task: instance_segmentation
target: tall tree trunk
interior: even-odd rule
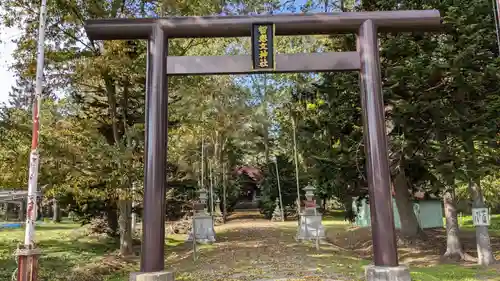
[[[128,126],[127,121],[128,96],[129,86],[129,81],[123,81],[123,98],[121,101],[123,112],[123,117],[121,120],[123,123],[124,134],[127,142],[124,148],[121,144],[121,140],[118,127],[117,100],[116,81],[106,71],[102,74],[105,82],[108,100],[109,110],[111,117],[114,146],[119,150],[126,150],[131,144],[131,140],[127,130]],[[120,239],[120,254],[125,255],[130,255],[132,252],[132,229],[131,225],[132,203],[130,196],[131,182],[127,175],[122,175],[128,179],[126,184],[122,186],[116,186],[119,195],[118,198],[118,203],[119,219],[118,223]],[[123,159],[119,159],[118,166],[119,171],[124,173],[123,166]],[[121,187],[123,190],[118,189]]]
[[[131,255],[133,252],[132,245],[133,241],[132,222],[132,204],[133,202],[130,198],[128,190],[132,188],[129,186],[125,188],[125,193],[126,195],[118,200],[118,206],[119,216],[118,220],[120,237],[120,254],[124,256]],[[127,182],[130,184],[130,181]]]
[[[292,129],[293,145],[294,157],[295,171],[295,175],[297,194],[296,204],[297,208],[297,213],[299,221],[300,222],[301,205],[300,186],[300,181],[298,163],[297,141],[296,130],[296,121],[295,116],[292,111],[291,113]]]
[[[37,214],[36,218],[37,222],[39,220],[43,220],[44,214],[43,215],[44,207],[43,209],[41,200],[37,200],[36,202],[37,206]]]
[[[210,215],[213,215],[213,200],[212,202],[213,194],[212,196],[213,190],[214,181],[213,176],[213,158],[211,162],[209,159],[208,163],[209,181],[209,194],[207,202],[208,202],[207,207],[207,208],[209,211]]]
[[[414,212],[413,207],[413,202],[411,199],[411,195],[408,188],[407,181],[403,167],[400,167],[398,174],[394,177],[395,197],[396,203],[401,223],[401,230],[402,238],[410,240],[421,239],[425,239],[426,237],[420,226],[417,218]]]
[[[447,189],[444,194],[443,199],[446,222],[446,230],[447,236],[446,251],[443,256],[445,258],[458,261],[461,260],[471,260],[471,257],[464,253],[462,244],[460,240],[459,233],[459,228],[456,205],[456,199],[455,194],[453,189]]]
[[[131,227],[132,235],[134,235],[136,229],[137,221],[137,211],[135,210],[136,206],[136,188],[135,184],[132,184],[132,204],[131,223]]]
[[[4,212],[4,220],[7,221],[8,221],[9,215],[9,203],[5,202],[3,204],[4,208],[3,206]]]
[[[44,217],[50,217],[52,219],[54,215],[53,205],[53,201],[49,201],[51,202],[47,205],[43,206],[43,209]]]
[[[213,198],[216,200],[218,199],[221,200],[221,187],[223,183],[223,175],[224,171],[223,167],[224,155],[225,141],[226,143],[224,132],[217,131],[215,139],[216,140],[215,145],[215,149],[213,157],[213,164],[212,170],[213,168],[214,186],[214,192],[217,196]],[[222,211],[222,208],[219,209]]]
[[[493,264],[495,261],[495,259],[492,252],[490,238],[488,231],[488,226],[476,226],[476,240],[478,256],[478,264],[486,266]],[[469,179],[468,189],[471,194],[472,198],[472,208],[486,208],[482,192],[479,181],[475,181],[471,179]]]
[[[349,222],[351,223],[355,222],[355,215],[356,213],[354,209],[353,208],[353,197],[349,195],[345,195],[342,201],[342,203],[344,206],[345,214],[344,219]]]
[[[262,97],[262,104],[263,108],[264,118],[262,125],[262,129],[264,146],[265,168],[268,173],[269,166],[268,168],[270,157],[269,133],[269,123],[268,100],[268,90],[267,92],[268,84],[268,78],[267,74],[264,74],[264,79]]]
[[[120,212],[119,218],[120,240],[120,254],[124,256],[131,255],[133,253],[132,236],[131,218],[132,210],[132,200],[119,200],[119,214]]]
[[[201,137],[201,147],[200,172],[200,187],[202,190],[205,189],[206,177],[206,169],[205,150],[205,146],[203,129],[202,128]]]
[[[223,206],[222,208],[223,212],[223,222],[226,223],[227,219],[227,174],[225,162],[223,162],[223,198],[222,202]]]
[[[117,104],[116,95],[116,90],[115,81],[110,77],[108,73],[104,73],[103,76],[105,83],[107,94],[109,111],[111,119],[112,131],[113,135],[114,145],[119,145],[120,139],[118,128]]]
[[[116,236],[118,232],[118,218],[115,201],[110,201],[108,208],[107,206],[106,215],[106,219],[109,230],[107,234],[111,237],[116,237]]]
[[[474,261],[474,258],[467,254],[465,252],[459,236],[460,233],[457,213],[455,189],[455,175],[453,170],[445,170],[443,174],[447,186],[442,187],[445,191],[443,195],[443,201],[445,214],[447,239],[446,247],[446,251],[443,256],[444,258],[456,261],[464,260],[467,261]],[[450,152],[446,148],[441,151],[439,159],[442,161],[450,158]],[[446,140],[442,139],[441,140],[444,144]]]
[[[52,221],[55,222],[61,222],[61,217],[60,206],[58,200],[54,198],[52,201],[52,213],[53,217]]]
[[[226,222],[225,198],[226,194],[226,184],[225,179],[226,181],[225,175],[226,171],[225,170],[226,165],[225,164],[225,148],[227,140],[224,133],[221,133],[220,138],[220,148],[218,158],[219,156],[218,163],[219,163],[218,168],[219,184],[220,188],[218,191],[219,209],[222,213],[223,224],[224,223]]]
[[[467,157],[467,175],[469,179],[468,185],[468,189],[471,195],[472,203],[472,208],[486,208],[486,206],[480,184],[480,177],[478,174],[478,168],[476,151],[472,137],[465,138],[465,151],[468,152]],[[490,239],[488,231],[488,226],[476,226],[476,241],[478,256],[478,264],[486,266],[493,264],[495,260],[492,252]]]
[[[18,217],[19,221],[24,221],[25,219],[25,205],[24,200],[21,200],[19,203],[19,208]]]
[[[269,165],[270,154],[269,137],[268,126],[266,125],[264,125],[263,133],[264,135],[264,146],[265,152],[264,150],[265,164],[266,162],[265,169],[267,170],[269,169],[268,165]],[[267,123],[266,121],[265,123]]]
[[[215,213],[215,203],[214,201],[216,200],[215,191],[216,190],[219,183],[218,163],[220,158],[219,156],[221,147],[220,136],[220,135],[219,131],[216,131],[215,138],[213,155],[212,156],[212,161],[211,170],[210,174],[212,178],[210,192],[210,206],[212,214],[213,216]]]

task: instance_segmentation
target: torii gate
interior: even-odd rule
[[[434,31],[440,29],[441,21],[439,10],[405,11],[265,15],[253,16],[223,16],[122,19],[100,19],[87,21],[85,27],[90,40],[148,40],[146,107],[145,182],[141,272],[155,272],[164,270],[165,208],[167,133],[168,75],[240,74],[266,72],[305,72],[360,71],[361,98],[364,126],[368,181],[371,215],[374,265],[366,270],[368,280],[388,280],[396,275],[400,278],[390,280],[410,280],[408,268],[399,266],[391,196],[387,145],[377,32]],[[232,37],[251,36],[254,25],[273,25],[276,35],[301,35],[347,33],[357,33],[357,52],[340,52],[297,54],[278,54],[272,57],[274,68],[256,68],[251,56],[208,56],[204,57],[188,56],[168,56],[168,38]]]

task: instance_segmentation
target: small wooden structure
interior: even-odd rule
[[[240,193],[238,197],[238,201],[234,208],[237,209],[257,209],[259,204],[260,196],[261,193],[260,186],[263,180],[263,175],[261,170],[255,167],[247,166],[241,166],[236,168],[233,173],[238,176],[242,177],[241,185],[242,184]]]
[[[9,204],[13,204],[16,205],[18,217],[17,218],[18,221],[24,221],[25,215],[26,201],[28,193],[27,190],[2,190],[0,193],[0,203],[2,206],[4,217],[0,219],[7,221],[10,219],[9,214]],[[41,197],[43,193],[38,192],[36,197]]]
[[[422,229],[423,228],[440,228],[444,227],[443,218],[443,209],[441,200],[435,199],[427,199],[423,200],[414,200],[413,206],[413,210]],[[360,227],[367,227],[371,226],[370,210],[370,206],[367,202],[367,199],[362,200],[360,206],[356,200],[353,203],[353,209],[356,213],[355,224]],[[393,199],[394,224],[396,229],[401,229],[401,221],[395,199]]]

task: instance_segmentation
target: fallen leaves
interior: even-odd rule
[[[299,243],[295,241],[296,222],[282,223],[278,224],[264,220],[253,220],[237,220],[216,228],[218,241],[213,244],[214,248],[210,251],[200,250],[199,257],[195,267],[187,259],[177,262],[169,260],[170,266],[176,269],[180,280],[189,281],[228,281],[232,280],[245,281],[327,281],[352,280],[352,278],[346,279],[342,273],[337,272],[335,263],[323,262],[327,259],[334,259],[333,248],[323,244],[319,251],[307,243]]]

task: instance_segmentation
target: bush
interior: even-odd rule
[[[263,214],[266,219],[271,219],[275,208],[276,208],[275,199],[274,199],[270,196],[266,194],[267,195],[261,196],[259,203],[259,207],[261,214]]]
[[[91,220],[89,229],[92,234],[105,234],[111,237],[117,236],[116,235],[116,230],[109,226],[108,220],[104,218],[95,218]]]

